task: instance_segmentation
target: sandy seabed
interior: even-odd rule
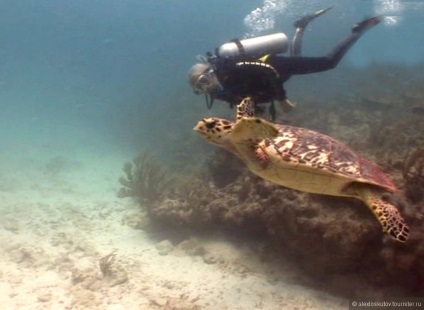
[[[347,309],[347,301],[298,285],[295,279],[299,276],[287,264],[278,270],[257,259],[250,250],[221,238],[202,239],[195,236],[178,244],[174,244],[142,229],[135,229],[128,222],[143,215],[140,207],[128,199],[116,198],[123,163],[129,159],[125,154],[108,154],[104,151],[86,150],[71,153],[47,148],[27,151],[18,156],[15,152],[3,152],[0,168],[0,309],[215,309],[219,310],[256,309]],[[102,272],[99,262],[104,257],[106,269]]]

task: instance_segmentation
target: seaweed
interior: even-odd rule
[[[104,277],[110,277],[113,273],[112,269],[113,271],[112,265],[114,264],[116,257],[116,251],[114,251],[109,254],[101,258],[99,262],[99,266],[102,273]]]
[[[119,182],[123,187],[119,190],[118,195],[119,198],[132,197],[136,199],[140,202],[146,202],[150,203],[154,202],[161,201],[170,187],[174,180],[173,176],[155,156],[149,152],[145,152],[136,157],[130,162],[125,163],[122,170],[126,175],[119,178]]]
[[[107,284],[111,287],[117,286],[122,284],[128,281],[128,274],[121,264],[116,261],[116,250],[101,258],[99,262],[99,266],[102,274],[105,279]]]

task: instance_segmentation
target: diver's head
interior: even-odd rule
[[[194,93],[198,94],[207,93],[215,90],[220,88],[220,84],[210,64],[206,63],[197,63],[189,70],[188,77],[189,83],[193,89]]]

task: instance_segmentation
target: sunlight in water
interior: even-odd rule
[[[251,11],[244,19],[244,24],[247,29],[245,36],[246,37],[256,36],[273,29],[278,16],[284,12],[285,14],[301,10],[302,4],[296,1],[290,0],[264,0],[262,6]],[[420,0],[372,0],[375,15],[384,15],[384,23],[388,26],[394,26],[399,24],[402,20],[407,11],[420,11],[424,10],[424,3]]]
[[[275,21],[277,16],[287,8],[290,4],[292,0],[264,0],[263,6],[254,10],[244,18],[244,23],[248,30],[245,36],[248,37],[254,36],[260,34],[260,33],[274,28]]]
[[[385,17],[384,21],[386,25],[391,26],[397,25],[401,20],[402,18],[401,13],[402,13],[404,9],[404,5],[398,0],[378,0],[376,1],[375,10],[376,14],[380,15],[384,15]]]

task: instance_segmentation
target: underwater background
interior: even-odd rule
[[[347,309],[347,299],[355,297],[423,296],[424,219],[424,70],[424,1],[382,0],[299,1],[291,0],[174,1],[126,0],[20,1],[2,0],[0,6],[0,297],[1,309],[279,309]],[[324,56],[359,20],[381,14],[385,20],[360,39],[333,71],[292,78],[285,86],[290,99],[298,103],[294,112],[283,115],[279,121],[320,131],[344,142],[381,166],[393,179],[400,191],[398,202],[415,235],[405,247],[383,242],[380,229],[359,202],[322,198],[274,187],[253,177],[230,155],[204,143],[192,130],[197,121],[207,116],[234,117],[227,104],[216,102],[211,110],[206,109],[204,97],[194,95],[187,82],[187,74],[197,55],[202,55],[231,39],[283,31],[291,38],[294,31],[292,24],[299,16],[332,6],[332,10],[312,23],[304,34],[303,55]],[[318,238],[330,226],[330,244]],[[279,212],[278,205],[289,204],[297,211]]]

